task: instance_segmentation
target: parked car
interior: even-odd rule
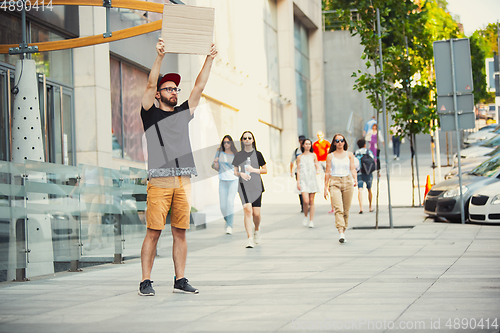
[[[500,153],[500,146],[485,155],[461,160],[461,164],[462,174],[468,173],[483,162],[492,157]],[[457,164],[444,176],[445,180],[452,178],[458,175],[458,164]]]
[[[492,124],[494,125],[489,125],[485,126],[486,128],[487,129],[483,129],[484,127],[476,132],[469,135],[464,141],[464,143],[465,147],[469,147],[474,144],[478,144],[482,141],[488,140],[494,137],[498,134],[500,134],[500,126],[496,126],[496,124]]]
[[[494,104],[489,104],[488,106],[487,117],[489,118],[496,119],[496,105]]]
[[[435,218],[444,218],[452,222],[460,222],[461,218],[460,207],[458,203],[460,199],[460,191],[459,178],[456,177],[437,184],[431,188],[424,201],[424,212],[428,215]],[[497,155],[484,162],[467,174],[463,175],[462,180],[462,189],[464,204],[465,217],[467,220],[468,214],[470,197],[478,190],[489,184],[500,181],[500,155]]]
[[[479,108],[477,114],[476,119],[487,119],[487,108],[484,106],[483,106]]]
[[[460,155],[462,160],[470,158],[478,157],[479,156],[483,156],[492,151],[496,148],[500,146],[500,134],[498,134],[491,139],[484,142],[477,146],[475,146],[461,150],[461,154]],[[453,166],[456,166],[458,163],[458,158],[456,153],[454,156]]]
[[[500,182],[496,182],[478,190],[472,197],[470,201],[469,210],[469,218],[471,222],[494,223],[500,223]]]

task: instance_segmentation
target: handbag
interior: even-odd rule
[[[217,171],[219,171],[220,167],[218,161],[215,161],[215,158],[211,166],[211,168]],[[216,158],[219,158],[220,154],[220,151],[218,151],[216,155]]]

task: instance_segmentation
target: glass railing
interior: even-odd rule
[[[53,273],[58,268],[57,263],[76,261],[80,259],[79,243],[79,234],[80,217],[77,188],[75,185],[78,178],[78,167],[31,161],[27,160],[25,164],[26,170],[25,183],[27,222],[27,242],[29,251],[27,255],[27,277]]]
[[[140,251],[146,230],[145,213],[146,207],[147,171],[139,169],[124,167],[120,170],[109,169],[86,165],[81,165],[77,167],[31,161],[20,164],[0,161],[0,281],[17,280],[64,270],[75,270],[82,266],[103,262],[121,262],[125,257],[140,257]]]
[[[134,168],[122,168],[121,172],[123,179],[121,188],[122,190],[122,218],[121,225],[122,247],[124,257],[134,256],[139,255],[146,230],[146,216],[147,176],[147,171]]]
[[[25,165],[0,161],[0,281],[17,279],[21,280],[25,277],[26,259],[28,250],[26,236],[26,226],[25,191],[24,183]]]

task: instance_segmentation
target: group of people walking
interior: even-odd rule
[[[246,131],[241,135],[240,140],[242,149],[238,153],[231,135],[225,135],[217,152],[211,167],[219,172],[219,197],[221,212],[226,222],[226,234],[232,234],[234,215],[234,200],[237,191],[243,206],[244,214],[244,224],[247,235],[247,248],[252,248],[260,242],[260,228],[261,214],[262,194],[264,191],[264,186],[260,174],[267,174],[267,169],[266,162],[261,152],[257,150],[255,138],[251,131]]]
[[[244,224],[247,235],[247,248],[252,248],[261,241],[260,230],[262,195],[264,187],[260,174],[267,174],[267,166],[262,153],[257,150],[254,136],[252,132],[244,131],[240,138],[242,150],[238,152],[231,135],[225,135],[216,153],[211,167],[219,172],[219,193],[220,209],[226,223],[226,234],[232,234],[234,219],[234,201],[237,191],[243,206],[244,214]],[[345,232],[348,226],[349,213],[354,189],[357,185],[358,179],[354,154],[348,151],[348,144],[345,137],[341,134],[336,134],[324,155],[325,160],[324,175],[324,199],[330,198],[335,217],[335,222],[339,235],[339,243],[346,242]],[[320,162],[313,148],[314,144],[311,140],[301,136],[298,140],[301,142],[300,153],[297,148],[294,152],[297,167],[296,174],[297,189],[301,197],[302,211],[304,215],[303,225],[314,228],[315,202],[315,194],[321,191],[316,176],[320,174]]]
[[[213,61],[217,54],[215,44],[211,47],[188,99],[178,106],[180,74],[170,73],[160,76],[160,68],[166,51],[164,41],[160,38],[156,46],[157,55],[148,78],[146,89],[141,101],[141,116],[147,142],[148,156],[147,210],[146,217],[147,228],[141,251],[142,278],[138,292],[140,296],[154,296],[155,292],[152,286],[151,275],[158,241],[166,223],[167,215],[170,215],[170,227],[173,241],[172,254],[175,274],[173,292],[195,294],[200,292],[190,284],[184,275],[187,256],[186,231],[189,227],[191,204],[191,176],[196,176],[197,172],[189,138],[189,126],[208,80]],[[357,142],[360,149],[355,154],[349,152],[346,138],[341,134],[335,134],[330,145],[322,132],[318,132],[318,141],[313,142],[303,136],[299,137],[300,149],[295,149],[290,171],[293,176],[293,163],[296,159],[297,169],[296,174],[297,190],[300,194],[304,226],[314,228],[315,196],[321,189],[316,178],[322,168],[324,173],[324,197],[331,199],[331,213],[335,215],[335,225],[338,231],[340,244],[346,242],[345,232],[348,226],[349,214],[354,188],[365,183],[370,191],[371,179],[356,171],[356,161],[363,161],[363,156],[377,157],[376,143],[378,134],[375,122],[371,127],[364,130],[371,144],[368,152],[364,138]],[[257,150],[255,137],[251,131],[244,131],[240,138],[240,152],[230,135],[225,135],[215,155],[212,166],[218,172],[220,207],[226,223],[225,233],[232,234],[234,222],[234,199],[238,191],[244,212],[244,224],[247,236],[246,248],[252,248],[261,242],[260,230],[262,197],[264,186],[261,175],[267,173],[266,162],[261,152]]]
[[[335,214],[335,225],[339,233],[339,243],[346,243],[345,232],[348,226],[349,214],[354,188],[357,184],[356,166],[353,153],[348,151],[348,144],[346,138],[341,134],[337,134],[333,136],[332,144],[325,140],[328,144],[328,149],[321,155],[324,159],[324,198],[328,200],[330,196],[332,211],[328,212]],[[316,176],[320,174],[320,166],[322,164],[311,140],[301,136],[299,138],[301,154],[297,154],[297,149],[294,153],[297,166],[296,176],[297,182],[297,188],[301,196],[301,204],[304,215],[303,225],[313,228],[314,224],[313,220],[315,212],[315,206],[314,202],[315,196],[320,190]],[[318,139],[323,138],[323,132],[318,132]],[[294,159],[292,156],[291,171],[292,171]]]

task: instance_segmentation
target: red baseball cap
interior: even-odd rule
[[[181,76],[179,74],[175,73],[170,73],[166,74],[162,77],[158,79],[157,87],[157,91],[159,89],[164,82],[170,81],[174,82],[178,87],[179,85],[181,80]]]

